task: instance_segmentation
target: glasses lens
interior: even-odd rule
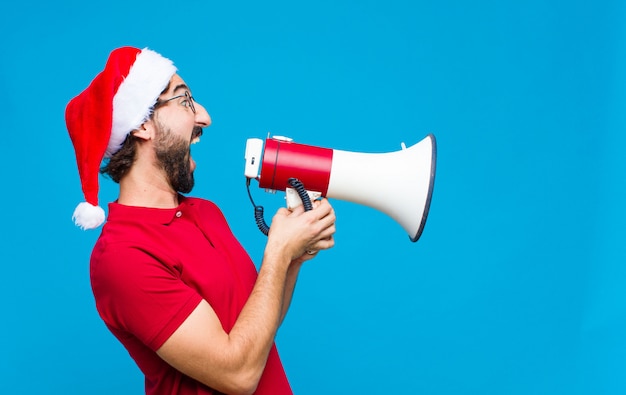
[[[195,107],[193,101],[193,99],[188,91],[185,91],[185,95],[190,104],[190,107],[193,113],[195,114],[196,112]]]

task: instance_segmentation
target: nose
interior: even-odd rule
[[[195,121],[198,126],[202,127],[206,127],[210,126],[212,121],[210,116],[204,107],[200,104],[196,102],[194,102],[195,107],[196,111],[195,116]]]

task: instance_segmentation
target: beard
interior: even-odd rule
[[[157,130],[155,144],[155,152],[158,164],[165,172],[170,185],[176,192],[183,193],[188,193],[192,190],[195,183],[190,161],[190,141],[186,141],[181,137],[174,134],[170,130],[157,122]],[[201,128],[195,127],[191,137],[201,134]]]

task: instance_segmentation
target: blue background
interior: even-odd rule
[[[303,267],[291,310],[276,339],[296,394],[389,393],[442,394],[626,394],[626,250],[624,246],[625,202],[626,5],[618,1],[359,1],[273,2],[231,1],[106,1],[11,2],[0,13],[0,73],[3,151],[0,160],[4,233],[2,237],[0,393],[142,394],[143,375],[98,318],[89,286],[88,259],[99,231],[84,232],[72,225],[71,214],[82,197],[73,151],[64,123],[64,107],[103,67],[109,52],[120,45],[148,46],[173,60],[214,121],[192,153],[198,165],[194,195],[210,198],[220,205],[236,233],[256,262],[261,258],[265,238],[254,225],[243,177],[245,139],[273,134],[290,136],[298,142],[358,152],[389,152],[416,143],[432,132],[438,140],[438,162],[434,197],[425,232],[414,244],[397,223],[372,208],[334,200],[338,219],[337,246]],[[270,195],[257,188],[252,193],[270,212],[284,204],[281,194]],[[116,198],[117,184],[103,178],[100,197],[103,204]]]

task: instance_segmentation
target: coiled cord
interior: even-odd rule
[[[255,204],[250,191],[250,180],[248,177],[246,184],[250,200],[254,208],[254,216],[257,226],[261,232],[267,236],[269,232],[269,227],[264,219],[264,208]],[[313,209],[313,206],[310,198],[302,182],[295,178],[290,178],[288,181],[289,185],[297,192],[302,201],[305,211],[309,211]]]

